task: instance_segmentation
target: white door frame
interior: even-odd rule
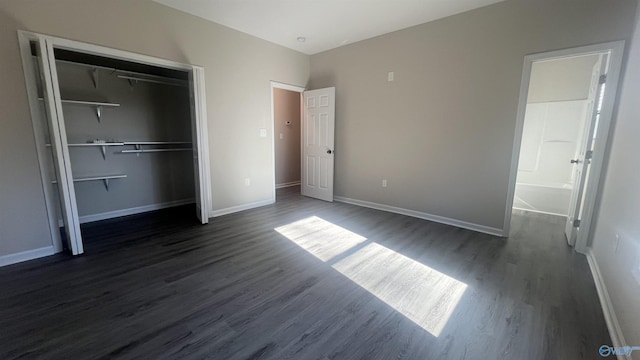
[[[47,155],[46,145],[36,131],[41,129],[41,122],[39,118],[39,104],[35,79],[37,75],[31,61],[30,41],[38,41],[42,39],[58,48],[144,64],[191,73],[194,79],[193,85],[194,99],[193,105],[197,124],[197,147],[199,159],[200,172],[203,176],[200,185],[200,190],[203,195],[202,205],[204,214],[210,214],[212,207],[210,162],[209,157],[209,140],[207,126],[206,97],[204,82],[205,82],[204,68],[202,67],[135,53],[56,37],[22,30],[17,30],[28,96],[30,110],[33,126],[44,195],[49,221],[49,225],[54,249],[58,252],[62,250],[62,245],[52,192],[49,185],[50,181],[46,173]]]
[[[588,184],[585,194],[585,213],[581,220],[581,230],[576,241],[575,248],[579,253],[586,253],[588,246],[588,240],[593,212],[604,160],[608,138],[618,87],[625,41],[615,41],[604,43],[529,55],[525,56],[521,83],[510,169],[508,190],[503,229],[503,236],[508,237],[510,229],[520,150],[522,139],[525,113],[532,67],[534,62],[566,58],[593,54],[610,53],[609,68],[607,75],[607,84],[597,131],[598,135],[595,142],[593,157],[591,161],[591,169],[588,180]]]
[[[281,89],[300,93],[301,97],[306,89],[304,87],[282,83],[274,81],[270,81],[270,88],[271,110],[271,125],[272,129],[271,133],[272,163],[272,196],[271,201],[275,203],[276,197],[276,181],[275,158],[275,114],[274,93],[274,89]],[[301,105],[301,118],[303,110]],[[300,135],[302,139],[302,131]]]

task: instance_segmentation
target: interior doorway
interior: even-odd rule
[[[568,244],[580,251],[585,251],[590,222],[602,166],[622,57],[623,42],[616,42],[527,56],[525,60],[518,113],[505,226],[508,235],[512,209],[563,217],[566,223],[565,234]]]
[[[303,96],[304,88],[271,81],[271,88],[273,132],[274,174],[274,199],[278,200],[276,189],[287,189],[287,193],[294,191],[300,194],[301,174],[301,135],[303,107]]]

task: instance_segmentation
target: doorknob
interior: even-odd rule
[[[332,150],[328,149],[330,150],[327,150],[327,154],[332,154]]]
[[[574,159],[570,160],[570,163],[573,164],[578,164],[579,162],[579,160],[577,159]]]

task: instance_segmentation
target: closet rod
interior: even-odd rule
[[[125,150],[119,151],[122,153],[142,153],[161,152],[182,151],[192,151],[192,149],[190,148],[176,148],[172,149],[143,149],[129,150]]]
[[[139,77],[124,75],[117,75],[118,78],[125,79],[131,82],[134,81],[139,82],[137,81],[152,83],[156,83],[168,85],[173,86],[187,87],[187,84],[185,83],[181,80],[175,80],[174,82],[165,80],[160,80],[150,79]]]
[[[126,141],[122,143],[125,145],[165,145],[186,144],[193,144],[190,142],[182,142],[162,141],[138,141],[140,142],[132,141]]]

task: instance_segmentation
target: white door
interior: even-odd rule
[[[589,171],[597,125],[598,125],[600,106],[599,106],[606,76],[607,55],[601,55],[599,60],[595,65],[591,83],[590,100],[587,114],[588,118],[585,124],[585,131],[575,158],[566,160],[574,164],[574,185],[569,206],[569,211],[565,228],[565,234],[569,245],[574,246],[580,227],[580,218],[582,211],[583,200],[587,186],[587,176]]]
[[[43,97],[46,115],[49,125],[50,133],[57,183],[62,210],[67,247],[74,256],[84,252],[82,238],[79,223],[76,199],[65,127],[57,73],[53,48],[45,39],[39,39],[37,49],[37,55],[42,79]]]
[[[303,195],[327,201],[333,201],[334,151],[335,105],[335,87],[304,91],[304,114],[302,124],[302,160],[301,191]]]
[[[208,193],[206,188],[207,184],[203,170],[208,168],[202,162],[207,161],[205,157],[201,156],[200,150],[206,142],[202,141],[198,136],[208,136],[200,127],[198,120],[198,115],[202,118],[205,114],[196,114],[199,109],[198,102],[204,100],[195,98],[203,93],[197,89],[201,86],[202,77],[200,73],[201,69],[195,68],[189,74],[189,88],[191,107],[192,150],[193,156],[193,162],[195,186],[196,215],[201,224],[208,224],[208,206],[206,206],[208,199]]]

